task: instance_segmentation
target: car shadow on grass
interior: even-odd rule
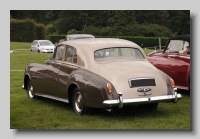
[[[93,115],[98,116],[96,115],[105,117],[106,116],[110,117],[110,116],[114,118],[114,117],[118,118],[119,117],[141,117],[139,118],[145,117],[149,117],[156,116],[161,115],[159,116],[164,115],[162,116],[167,117],[168,113],[167,114],[166,110],[161,109],[160,110],[159,105],[157,109],[142,108],[135,106],[126,106],[121,109],[115,109],[111,112],[104,109],[93,109],[91,114],[90,112],[91,117]]]
[[[191,90],[178,89],[177,92],[178,93],[186,95],[190,96],[189,95],[191,94]]]
[[[122,109],[117,108],[111,109],[106,109],[92,108],[88,108],[87,114],[85,115],[90,116],[106,117],[110,117],[110,116],[114,118],[115,116],[116,118],[123,117],[141,117],[139,118],[146,117],[159,116],[164,117],[168,117],[169,113],[166,111],[169,109],[164,106],[162,106],[162,102],[161,104],[158,104],[158,108],[157,109],[153,109],[142,107],[143,108],[133,105],[124,106]],[[74,115],[76,115],[73,111],[72,105],[68,103],[62,102],[55,100],[50,99],[41,97],[37,97],[38,102],[39,101],[42,101],[42,103],[47,103],[48,105],[52,105],[52,106],[60,109],[63,110],[71,111]],[[187,91],[183,91],[182,94],[188,95],[188,93]],[[175,104],[171,104],[172,106]],[[171,107],[170,105],[169,107]]]
[[[85,115],[92,116],[117,116],[115,117],[122,116],[134,116],[132,115],[139,116],[146,115],[155,113],[160,114],[164,114],[163,112],[159,110],[159,106],[158,105],[158,109],[139,108],[136,106],[125,106],[125,107],[121,109],[117,108],[110,111],[110,109],[106,109],[92,108],[88,108],[87,114]],[[38,95],[37,100],[45,104],[52,105],[54,107],[61,109],[66,109],[68,111],[72,111],[73,113],[73,109],[71,104],[54,100],[46,98],[40,97]],[[75,116],[75,113],[74,114]]]

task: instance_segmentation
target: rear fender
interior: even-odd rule
[[[71,97],[73,92],[70,89],[70,85],[76,83],[77,85],[75,86],[79,87],[80,92],[82,93],[84,105],[90,107],[100,108],[104,108],[103,102],[104,100],[113,99],[117,99],[117,95],[115,89],[113,89],[113,95],[109,95],[107,88],[107,83],[111,83],[102,77],[96,74],[84,69],[79,69],[75,71],[74,71],[71,76],[68,83],[69,83],[68,87],[69,93],[68,91],[68,96],[71,100],[70,96]]]

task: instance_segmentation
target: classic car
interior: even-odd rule
[[[66,40],[64,39],[60,39],[58,43],[60,43]]]
[[[69,40],[80,39],[91,38],[95,38],[93,35],[89,34],[69,34],[71,35],[66,35],[66,36],[65,40],[68,41]]]
[[[121,108],[125,107],[127,105],[133,105],[156,109],[158,107],[158,103],[163,102],[172,102],[176,103],[182,97],[181,94],[177,93],[174,80],[151,64],[147,59],[145,54],[142,48],[133,42],[121,39],[109,38],[91,38],[87,39],[78,39],[62,42],[56,46],[54,54],[45,61],[45,64],[30,63],[25,69],[24,76],[24,83],[23,88],[27,90],[29,98],[33,99],[37,96],[40,96],[72,104],[74,113],[81,115],[88,113],[87,109],[94,108],[99,108],[109,110]]]
[[[161,52],[154,52],[148,55],[148,59],[153,65],[159,69],[164,72],[172,78],[173,78],[176,84],[175,87],[178,88],[186,90],[190,90],[190,34],[183,34],[185,35],[180,35],[169,38],[168,42],[167,42],[163,51]]]
[[[44,53],[50,52],[54,52],[55,45],[54,47],[54,45],[51,41],[47,40],[34,40],[31,44],[31,52],[35,52],[33,51],[38,52],[46,52]]]
[[[64,41],[67,41],[76,39],[80,39],[91,38],[95,38],[93,35],[89,34],[69,34],[71,35],[66,35],[65,39],[60,39],[58,43],[58,44]]]

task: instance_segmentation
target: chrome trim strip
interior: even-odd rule
[[[181,94],[177,94],[176,90],[178,89],[174,88],[174,95],[157,96],[151,97],[141,98],[125,99],[122,100],[122,96],[121,95],[123,94],[118,94],[119,96],[120,97],[116,100],[107,100],[103,101],[103,105],[107,107],[118,106],[119,108],[123,108],[123,105],[126,104],[142,104],[154,102],[172,102],[176,103],[178,100],[182,98],[182,95]]]
[[[62,98],[49,95],[39,94],[40,93],[35,93],[36,96],[39,96],[51,99],[60,101],[64,102],[69,103],[69,100],[67,99]],[[25,85],[22,85],[22,89],[25,89],[24,86]]]
[[[42,97],[51,99],[64,102],[67,103],[69,103],[69,100],[67,99],[62,98],[58,97],[53,97],[55,96],[41,94],[35,93],[36,96],[41,96]]]
[[[119,106],[119,108],[123,108],[123,102],[122,93],[120,91],[118,94]]]
[[[179,55],[180,58],[190,59],[190,57],[185,56],[181,56]]]
[[[135,80],[148,79],[154,79],[156,78],[146,77],[148,78],[144,77],[139,77],[141,78],[133,78],[128,80]]]

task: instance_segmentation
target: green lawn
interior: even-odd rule
[[[38,63],[42,63],[53,53],[44,54],[30,52],[30,43],[26,43],[10,42],[10,50],[14,50],[14,52],[10,54],[10,121],[10,128],[13,129],[126,129],[148,129],[159,130],[161,129],[166,130],[171,129],[176,130],[190,130],[191,126],[190,115],[190,95],[188,91],[178,90],[184,97],[177,103],[160,103],[157,110],[139,109],[136,107],[127,107],[120,110],[114,113],[110,113],[106,111],[102,110],[96,109],[93,114],[81,116],[75,115],[70,104],[65,103],[39,97],[38,99],[34,100],[29,99],[25,89],[24,91],[21,87],[23,83],[23,71],[12,71],[15,70],[24,70],[27,64],[33,62]],[[145,50],[146,55],[153,50]]]

